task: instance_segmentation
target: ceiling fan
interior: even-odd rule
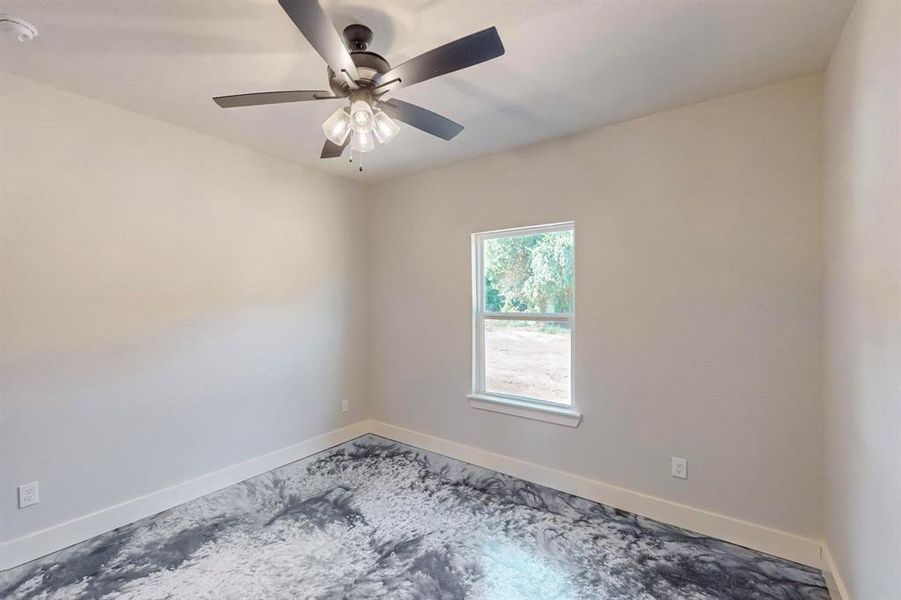
[[[464,129],[462,125],[419,106],[394,99],[385,99],[389,92],[481,63],[504,54],[505,50],[495,27],[488,28],[431,50],[392,68],[385,58],[367,50],[374,34],[366,25],[354,24],[344,28],[342,40],[317,0],[279,0],[280,5],[317,52],[326,62],[330,91],[318,90],[274,91],[222,96],[212,98],[220,107],[226,108],[321,100],[346,100],[348,104],[336,110],[321,126],[327,139],[321,153],[321,158],[339,158],[349,143],[352,152],[366,153],[374,149],[376,140],[382,144],[388,143],[400,129],[395,121],[400,121],[445,140],[451,140]]]

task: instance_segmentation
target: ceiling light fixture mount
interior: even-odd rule
[[[353,51],[366,51],[371,43],[373,38],[373,31],[368,27],[361,24],[350,24],[343,31],[343,35],[348,44],[348,47]]]
[[[362,173],[362,154],[372,151],[376,142],[387,145],[400,131],[398,120],[444,140],[451,140],[463,130],[463,126],[421,107],[386,97],[396,90],[490,60],[504,54],[504,47],[494,26],[436,48],[392,68],[386,58],[368,50],[373,38],[373,31],[361,23],[346,26],[340,37],[317,0],[279,0],[279,4],[325,62],[330,91],[275,91],[215,97],[214,101],[222,108],[264,105],[289,102],[329,100],[344,100],[346,104],[332,113],[321,126],[327,139],[320,158],[337,158],[350,144],[352,163],[354,151],[360,153],[360,169]]]

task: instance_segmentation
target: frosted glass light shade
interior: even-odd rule
[[[351,150],[354,151],[364,153],[374,150],[375,146],[375,142],[371,128],[370,130],[354,130],[351,137]]]
[[[376,137],[380,144],[385,144],[391,141],[400,130],[399,125],[386,114],[382,111],[377,111],[374,116],[374,125],[373,130]]]
[[[323,123],[322,128],[326,136],[330,141],[339,146],[343,145],[351,131],[351,119],[343,107],[337,110]]]
[[[355,131],[369,130],[372,128],[373,114],[372,109],[368,102],[361,100],[357,100],[351,104],[351,112],[352,126]]]

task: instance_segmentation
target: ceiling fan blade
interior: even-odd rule
[[[445,140],[450,140],[464,130],[463,126],[447,118],[419,106],[394,99],[378,103],[378,105],[389,117],[401,121],[425,132]]]
[[[382,75],[379,80],[378,92],[391,91],[472,66],[503,55],[505,50],[495,27],[491,27],[441,46],[402,63]]]
[[[340,74],[343,70],[354,82],[360,78],[355,65],[343,41],[317,0],[278,0],[281,6],[313,47],[335,73]]]
[[[331,158],[336,158],[341,156],[349,141],[349,136],[348,139],[343,145],[338,145],[329,140],[326,140],[322,150],[320,158],[322,159]]]
[[[332,99],[341,99],[328,91],[283,91],[263,92],[223,96],[213,98],[214,102],[223,108],[276,104],[281,103],[297,102]]]

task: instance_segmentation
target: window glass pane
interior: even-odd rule
[[[561,231],[491,238],[484,241],[484,307],[487,312],[512,312],[561,313],[572,312],[573,298],[573,231]]]
[[[565,404],[570,404],[570,349],[571,330],[569,323],[553,323],[537,321],[486,319],[484,332],[486,391],[520,396]]]

